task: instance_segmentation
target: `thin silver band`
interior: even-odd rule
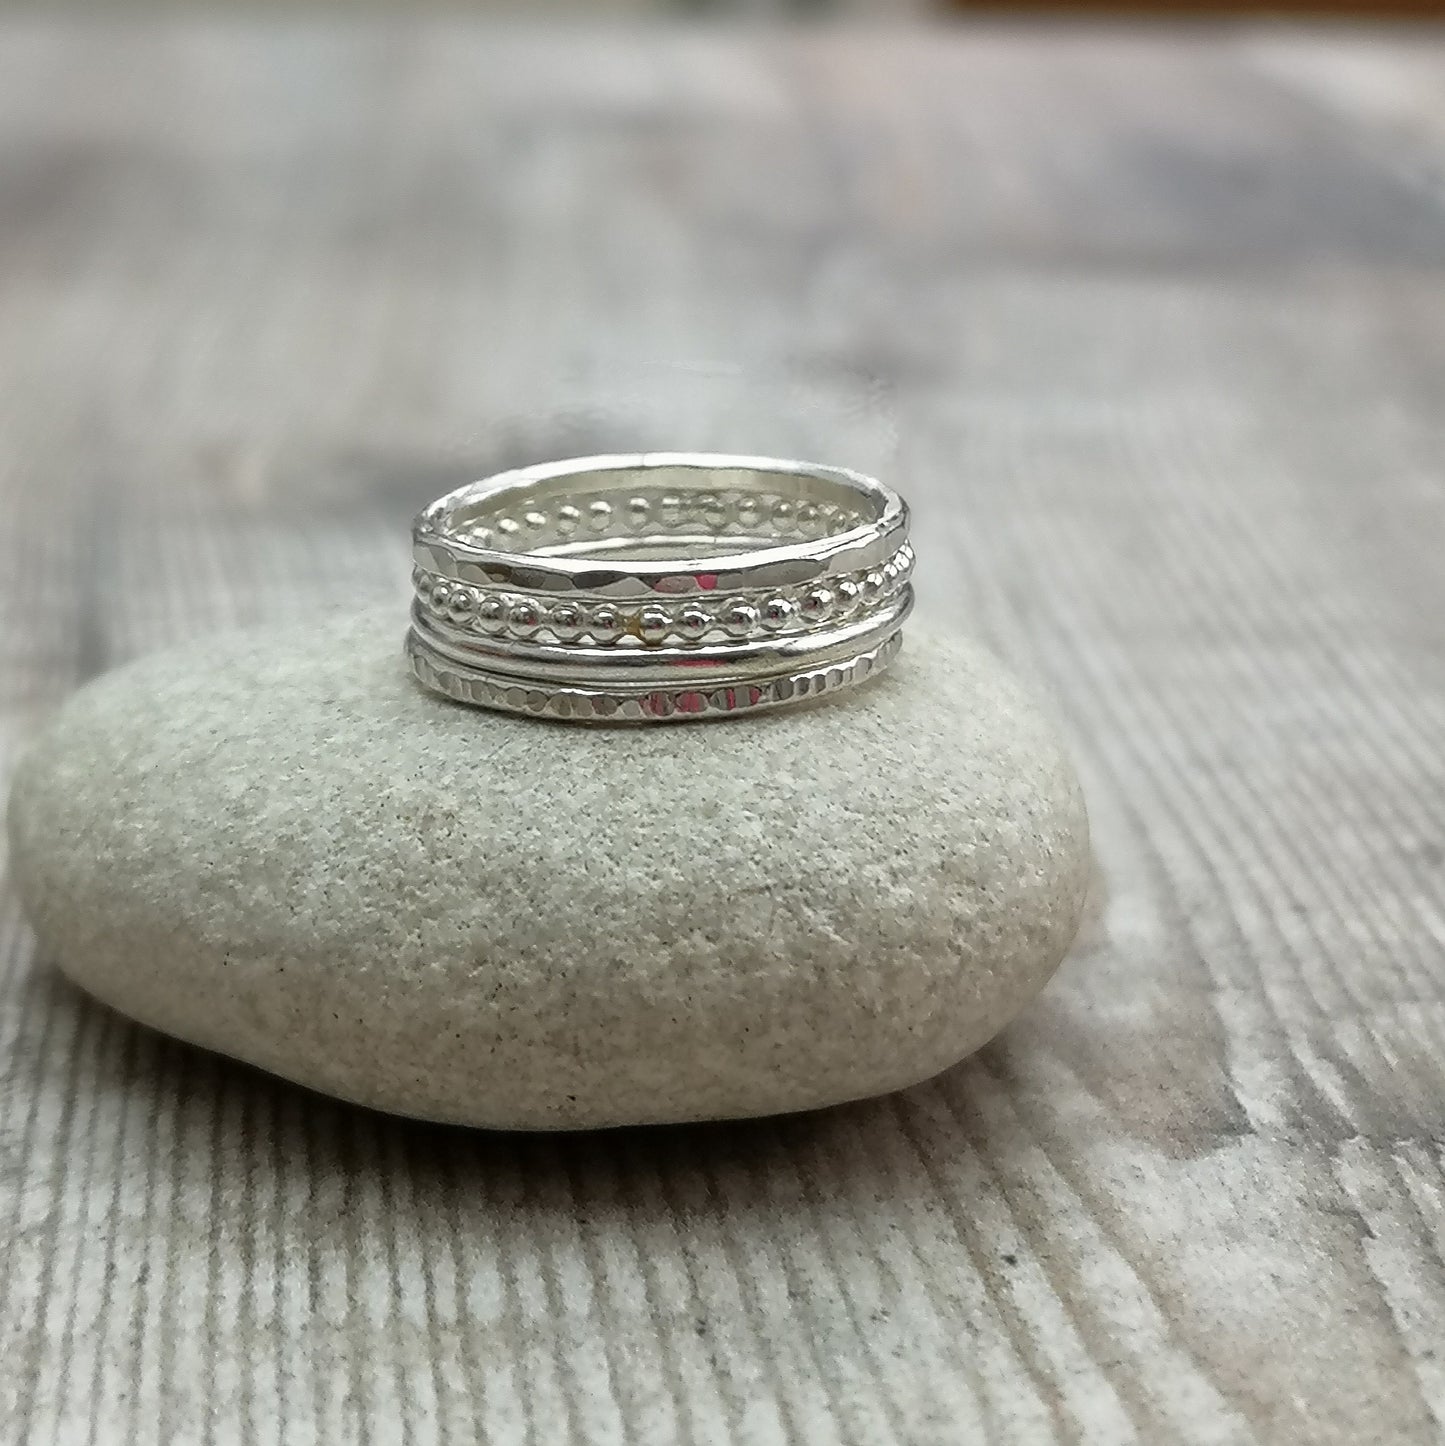
[[[791,461],[698,454],[647,454],[582,459],[509,472],[448,494],[423,511],[414,525],[415,597],[406,654],[423,685],[463,702],[547,716],[641,721],[704,717],[784,704],[863,681],[887,665],[900,643],[899,630],[912,605],[908,509],[897,493],[860,474]]]

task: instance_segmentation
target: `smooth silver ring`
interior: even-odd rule
[[[430,690],[479,706],[565,719],[644,722],[724,716],[789,704],[863,682],[886,666],[901,645],[901,627],[913,605],[908,507],[895,491],[860,473],[795,461],[688,453],[587,457],[512,471],[457,489],[425,508],[413,524],[414,598],[406,651],[415,677]]]

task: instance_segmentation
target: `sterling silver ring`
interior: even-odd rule
[[[648,722],[719,717],[792,704],[861,683],[886,667],[901,646],[901,628],[913,603],[908,507],[898,493],[871,478],[843,469],[769,458],[661,453],[576,459],[506,472],[447,494],[420,512],[413,527],[414,599],[405,652],[420,683],[452,699],[492,709],[581,721]]]

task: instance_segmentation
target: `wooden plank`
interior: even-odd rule
[[[442,487],[511,461],[614,447],[713,446],[821,456],[896,476],[919,506],[924,621],[981,634],[1055,697],[1090,785],[1100,874],[1093,918],[1047,996],[975,1060],[904,1096],[807,1119],[572,1140],[493,1138],[367,1117],[146,1034],[87,1003],[37,960],[7,892],[0,925],[0,1437],[31,1440],[1034,1442],[1434,1441],[1445,1428],[1442,1130],[1445,516],[1439,404],[1445,372],[1438,39],[981,25],[926,32],[553,31],[431,20],[103,23],[8,17],[0,25],[0,759],[85,675],[219,625],[402,597],[406,517]]]

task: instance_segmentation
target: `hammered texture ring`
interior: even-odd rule
[[[860,684],[886,667],[901,645],[901,627],[912,606],[908,506],[896,492],[869,477],[842,469],[776,459],[682,453],[592,457],[510,471],[449,493],[426,508],[414,522],[414,599],[406,652],[416,678],[427,688],[468,704],[549,718],[638,723],[719,717],[788,705]]]

